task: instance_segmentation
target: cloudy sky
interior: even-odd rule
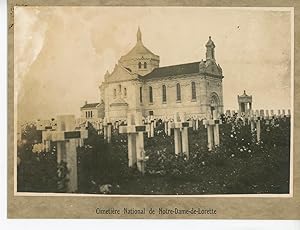
[[[242,94],[244,89],[253,96],[253,107],[259,109],[286,109],[291,107],[291,12],[284,10],[231,9],[186,7],[187,8],[165,7],[16,7],[15,12],[15,47],[14,52],[15,66],[15,89],[18,105],[18,117],[22,120],[53,117],[58,114],[72,113],[78,115],[85,100],[96,103],[99,99],[99,86],[106,70],[112,71],[120,56],[125,54],[135,45],[137,26],[141,27],[144,43],[151,51],[160,56],[160,66],[177,64],[198,61],[205,58],[205,45],[210,35],[216,45],[216,59],[223,69],[224,79],[224,103],[225,109],[237,109],[237,95]]]

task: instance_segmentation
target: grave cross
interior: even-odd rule
[[[169,118],[167,124],[168,122],[168,126],[167,135],[170,136],[171,136],[172,120],[172,119]]]
[[[236,123],[238,123],[238,121],[242,121],[243,126],[244,126],[246,125],[245,114],[246,113],[238,111],[236,119]]]
[[[107,143],[111,143],[112,129],[112,123],[111,123],[109,118],[105,117],[103,121],[103,128],[104,140],[108,141],[107,142]]]
[[[57,131],[42,131],[42,137],[43,143],[48,142],[57,142],[57,161],[59,164],[62,160],[66,162],[69,172],[69,178],[67,192],[74,192],[78,189],[77,166],[77,160],[76,141],[88,138],[88,130],[75,130],[75,119],[74,115],[63,115],[57,117]]]
[[[261,117],[257,109],[255,116],[256,130],[257,138],[257,142],[259,142],[261,137],[260,138],[261,132]]]
[[[50,131],[56,130],[57,126],[57,123],[55,119],[51,119],[53,120],[38,120],[36,124],[36,129],[40,131],[43,131],[42,134],[42,138],[43,140],[44,131]],[[50,141],[45,141],[43,142],[44,148],[44,150],[48,152],[50,149]]]
[[[255,127],[255,123],[254,112],[255,111],[251,110],[250,115],[250,122],[251,132],[254,132]]]
[[[188,128],[191,127],[192,127],[192,123],[186,121],[185,115],[184,114],[181,118],[179,115],[179,113],[176,113],[175,117],[174,115],[174,121],[171,125],[171,129],[172,127],[174,130],[174,137],[175,153],[176,155],[182,152],[187,156],[187,159],[189,156],[189,149],[188,132]]]
[[[168,125],[169,125],[167,117],[166,116],[162,118],[162,121],[164,125],[164,131],[167,136],[168,134]]]
[[[153,115],[149,115],[151,116],[148,116],[145,120],[144,124],[148,126],[146,127],[150,127],[149,128],[147,132],[148,138],[154,137],[154,125],[155,121]]]
[[[192,125],[193,131],[197,131],[199,128],[199,124],[198,117],[195,115],[193,115],[190,119],[192,123]]]
[[[131,113],[128,113],[127,117],[127,126],[123,125],[119,125],[119,133],[127,133],[128,137],[128,163],[129,167],[134,167],[136,164],[138,169],[143,175],[145,171],[145,163],[146,159],[144,149],[144,132],[147,132],[147,128],[150,129],[147,126],[142,124],[142,116],[140,112],[137,112],[135,115]]]
[[[220,144],[219,133],[219,124],[221,124],[221,122],[218,118],[217,111],[214,110],[213,113],[213,119],[211,119],[211,115],[209,115],[210,119],[206,120],[203,120],[203,123],[207,129],[208,141],[208,148],[210,152],[212,150],[214,146],[218,146]]]

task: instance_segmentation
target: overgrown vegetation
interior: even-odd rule
[[[198,131],[189,130],[189,144],[190,154],[188,158],[183,153],[176,156],[174,152],[173,137],[165,135],[162,124],[157,126],[155,138],[145,138],[145,151],[149,159],[146,163],[146,172],[143,176],[135,169],[128,169],[127,148],[127,136],[114,131],[111,145],[106,144],[102,136],[98,134],[90,125],[89,130],[89,138],[85,141],[85,145],[78,149],[78,166],[79,188],[78,193],[100,193],[99,186],[106,184],[112,185],[111,193],[118,194],[242,194],[273,193],[277,194],[289,192],[290,134],[290,118],[275,119],[275,122],[262,121],[261,143],[256,141],[255,133],[250,133],[250,125],[243,126],[241,121],[235,122],[224,118],[220,130],[221,145],[211,151],[207,151],[207,138],[206,129],[201,125]],[[18,168],[18,190],[25,191],[57,191],[57,181],[65,181],[61,178],[57,178],[57,168],[55,151],[50,153],[32,153],[32,146],[28,143],[22,145],[18,150],[21,162]],[[38,132],[31,129],[30,133]]]

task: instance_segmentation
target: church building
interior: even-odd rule
[[[143,43],[140,27],[137,32],[137,40],[135,46],[125,55],[120,58],[112,73],[106,72],[104,80],[99,87],[100,91],[100,102],[104,104],[105,112],[105,116],[113,120],[126,119],[128,112],[141,111],[144,117],[151,115],[155,117],[162,117],[164,116],[173,117],[176,112],[185,112],[187,116],[206,116],[216,109],[219,113],[223,113],[223,96],[222,81],[223,77],[220,65],[216,63],[215,52],[215,45],[210,36],[206,45],[206,59],[190,63],[160,67],[160,57],[147,49]]]

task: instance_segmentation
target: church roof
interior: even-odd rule
[[[153,71],[143,76],[138,76],[142,79],[150,79],[161,78],[170,76],[174,76],[190,74],[199,74],[199,73],[223,78],[222,74],[222,70],[220,66],[215,63],[215,61],[209,60],[204,60],[206,61],[201,60],[200,62],[196,62],[181,64],[169,66],[155,68]]]
[[[201,62],[192,62],[194,63],[190,63],[175,65],[162,67],[156,68],[153,71],[146,75],[142,77],[143,79],[148,78],[159,78],[169,76],[174,76],[178,75],[187,74],[199,73],[199,63]]]
[[[142,42],[137,42],[135,46],[124,56],[122,57],[131,57],[142,56],[151,55],[157,57],[155,56],[158,56],[153,53],[147,48],[146,48]]]
[[[126,60],[134,58],[142,57],[147,57],[149,56],[156,59],[159,59],[159,56],[152,53],[149,49],[145,47],[142,41],[142,35],[140,29],[141,28],[138,28],[137,35],[137,41],[135,46],[125,55],[121,57],[120,61]]]
[[[100,103],[86,103],[85,105],[80,108],[84,109],[93,108],[97,107]]]

